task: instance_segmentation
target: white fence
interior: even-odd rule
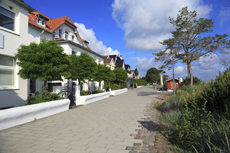
[[[76,96],[76,105],[84,105],[95,102],[96,101],[103,100],[101,99],[109,98],[110,96],[110,92],[103,92],[105,93],[100,93],[91,95],[83,96]]]
[[[68,110],[69,110],[70,99],[64,99],[64,100],[60,100],[42,103],[24,106],[18,107],[13,108],[4,110],[0,110],[0,130],[1,130],[25,123],[49,116]]]
[[[128,91],[127,88],[122,89],[118,90],[110,91],[110,96],[116,96],[116,95],[124,93]]]

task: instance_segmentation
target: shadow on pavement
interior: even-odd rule
[[[147,129],[147,130],[152,132],[157,131],[158,124],[155,123],[151,121],[138,121],[143,127],[143,128]]]
[[[138,96],[146,96],[159,94],[161,93],[157,92],[146,92],[142,91],[138,93]]]

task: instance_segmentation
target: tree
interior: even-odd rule
[[[16,63],[21,67],[21,68],[18,73],[21,78],[26,79],[38,79],[42,81],[44,81],[44,85],[45,97],[47,94],[47,81],[48,79],[52,80],[57,79],[62,80],[61,76],[68,76],[69,74],[69,70],[68,68],[70,63],[67,55],[63,52],[64,50],[63,48],[54,41],[53,40],[49,41],[46,38],[42,39],[40,44],[33,43],[35,42],[29,43],[31,44],[27,46],[25,45],[21,45],[17,51],[19,52],[14,56],[20,61]]]
[[[110,81],[111,78],[110,78],[112,74],[110,73],[112,73],[111,68],[107,67],[105,64],[101,65],[103,64],[98,64],[97,67],[97,71],[94,78],[95,81],[99,81],[99,90],[101,90],[101,81]]]
[[[90,79],[94,79],[95,76],[97,71],[97,64],[91,56],[86,53],[82,52],[80,56],[72,55],[70,55],[70,62],[71,60],[70,69],[70,74],[68,78],[69,79],[75,80],[78,79],[80,83],[81,81],[85,82],[85,79],[92,80]]]
[[[205,36],[201,34],[212,32],[214,26],[214,22],[210,19],[201,18],[197,19],[197,11],[188,11],[187,7],[181,9],[178,14],[176,19],[169,17],[170,23],[176,27],[176,31],[171,31],[173,38],[167,39],[160,43],[166,46],[165,50],[159,52],[153,55],[157,56],[154,61],[164,61],[164,64],[160,68],[170,67],[173,61],[172,57],[174,57],[176,62],[181,61],[182,63],[186,63],[188,68],[191,80],[191,85],[193,85],[193,76],[191,67],[191,63],[198,60],[202,57],[206,57],[210,56],[211,57],[216,56],[220,57],[219,54],[228,54],[227,50],[230,46],[230,41],[226,39],[229,36],[225,34],[221,35],[217,34],[214,36]],[[220,58],[223,63],[226,65],[230,62]]]
[[[121,86],[121,81],[124,81],[128,79],[127,71],[121,68],[117,68],[114,70],[113,71],[116,77],[116,81],[118,81],[120,86]]]
[[[135,76],[137,77],[139,74],[138,70],[136,69],[138,68],[135,68],[134,73]]]
[[[153,83],[158,82],[160,81],[160,72],[162,71],[160,71],[154,67],[153,67],[148,70],[145,79],[146,77],[146,81],[151,82],[155,82]]]

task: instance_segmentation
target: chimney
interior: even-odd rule
[[[122,55],[120,55],[120,59],[122,60]]]

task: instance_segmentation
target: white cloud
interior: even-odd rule
[[[119,53],[119,51],[118,50],[114,50],[110,47],[106,47],[103,43],[102,41],[97,40],[96,36],[95,35],[95,31],[94,33],[93,29],[86,29],[85,25],[81,23],[75,23],[76,27],[77,26],[79,34],[80,34],[81,38],[82,38],[88,41],[89,43],[89,47],[94,51],[102,55],[109,55],[114,54],[118,55]]]
[[[119,27],[125,31],[124,38],[127,46],[136,50],[144,50],[157,51],[161,50],[163,46],[158,42],[171,37],[171,31],[175,28],[169,23],[168,16],[175,17],[178,13],[183,7],[188,6],[189,11],[197,10],[199,17],[207,17],[211,10],[210,6],[201,5],[201,0],[160,0],[162,1],[156,0],[145,0],[143,3],[143,0],[114,0],[114,3],[112,4],[113,10],[112,15],[114,19],[117,23]]]
[[[162,62],[153,62],[155,61],[155,57],[150,58],[149,60],[146,58],[141,58],[137,57],[137,59],[136,57],[137,61],[136,65],[139,71],[140,76],[143,77],[146,75],[147,70],[151,68],[152,67],[154,67],[158,69],[159,66],[161,66]]]
[[[220,19],[220,23],[221,27],[227,20],[230,20],[230,7],[225,7],[227,8],[223,8],[220,10],[219,17]]]

